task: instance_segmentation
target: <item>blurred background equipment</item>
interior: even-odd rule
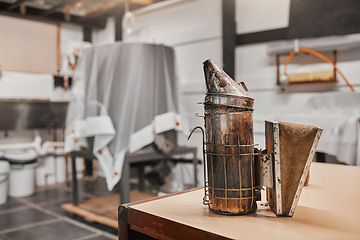
[[[354,88],[343,74],[336,65],[336,51],[334,51],[334,57],[333,61],[328,58],[322,54],[314,50],[306,48],[297,48],[290,53],[287,57],[284,66],[284,74],[278,74],[278,84],[291,84],[295,83],[316,82],[336,82],[336,72],[340,75],[352,92],[355,92]],[[287,67],[290,61],[296,53],[307,53],[315,56],[323,60],[328,63],[329,63],[333,66],[334,70],[329,72],[317,72],[309,73],[295,74],[291,74],[291,75],[287,73]],[[279,61],[277,61],[277,68],[279,72]],[[280,80],[285,77],[288,80]],[[278,58],[280,56],[277,56],[277,60]]]
[[[195,147],[182,147],[177,144],[177,132],[184,132],[186,124],[179,112],[173,49],[164,45],[135,43],[119,43],[88,47],[84,50],[79,60],[75,76],[76,80],[71,90],[78,95],[71,95],[67,116],[67,123],[65,133],[65,151],[70,153],[72,160],[72,171],[75,175],[75,157],[82,157],[90,161],[96,157],[105,177],[108,190],[112,191],[119,181],[120,197],[121,203],[126,203],[130,201],[130,166],[138,168],[139,191],[145,191],[145,177],[155,189],[171,181],[169,177],[172,166],[171,162],[177,161],[176,155],[192,154],[188,162],[193,164],[195,170],[197,164]],[[78,195],[76,177],[73,174],[73,204],[62,205],[67,210],[78,214]],[[197,185],[196,171],[194,171],[193,186]],[[146,174],[144,167],[153,166]],[[87,203],[83,202],[79,205]]]

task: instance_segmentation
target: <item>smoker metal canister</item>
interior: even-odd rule
[[[206,138],[205,147],[207,175],[207,180],[205,179],[206,194],[205,198],[210,210],[217,213],[234,215],[243,214],[247,214],[255,211],[257,207],[256,203],[255,192],[254,150],[253,121],[252,115],[253,111],[253,99],[247,96],[247,91],[230,78],[223,70],[216,66],[212,60],[208,60],[204,62],[204,69],[207,88],[207,92],[204,103],[205,113],[205,132]]]

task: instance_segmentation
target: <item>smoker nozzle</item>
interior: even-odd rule
[[[247,90],[241,85],[237,83],[230,77],[220,68],[216,65],[214,61],[210,59],[207,59],[203,64],[205,78],[207,89],[207,93],[229,94],[238,96],[242,96],[246,97],[247,95]]]

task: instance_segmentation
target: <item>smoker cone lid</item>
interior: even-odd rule
[[[209,59],[203,63],[204,67],[204,71],[206,84],[207,88],[207,94],[214,94],[231,95],[233,96],[251,98],[248,96],[246,87],[238,84],[230,77],[220,68],[216,65],[214,61]]]

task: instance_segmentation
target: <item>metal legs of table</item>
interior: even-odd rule
[[[130,168],[129,163],[125,160],[123,167],[123,171],[119,186],[120,186],[120,200],[121,204],[130,202]],[[72,177],[72,202],[74,206],[77,206],[79,202],[78,184],[76,168],[76,157],[72,155],[71,159]]]
[[[73,157],[71,157],[72,175],[72,201],[74,206],[77,206],[78,204],[78,187],[76,167],[76,157],[71,156]]]

